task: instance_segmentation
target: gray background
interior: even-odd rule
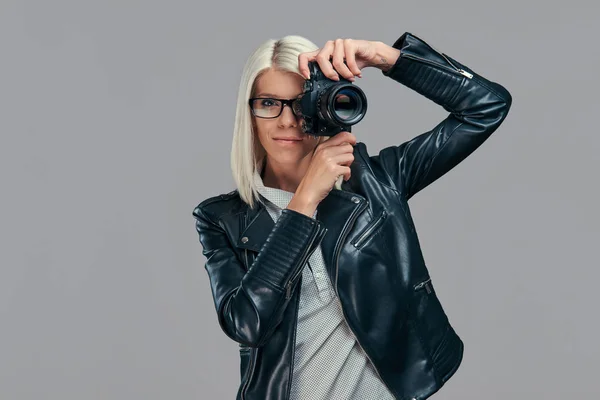
[[[2,204],[0,211],[0,398],[9,400],[74,399],[233,399],[239,382],[238,346],[219,329],[191,211],[195,205],[207,197],[234,190],[229,163],[236,93],[243,64],[253,49],[268,38],[300,33],[321,46],[328,40],[347,37],[392,43],[407,30],[510,91],[514,101],[507,120],[485,144],[458,166],[409,201],[429,269],[451,322],[467,346],[460,370],[433,399],[536,399],[593,398],[600,394],[596,379],[600,362],[596,251],[599,245],[598,128],[599,65],[597,11],[574,2],[437,1],[419,2],[302,2],[94,1],[2,1],[0,8],[0,164]],[[385,146],[399,144],[436,125],[447,113],[434,103],[370,68],[358,82],[370,100],[369,113],[353,131],[373,155]]]

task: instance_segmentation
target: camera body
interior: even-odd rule
[[[308,63],[311,78],[305,81],[302,95],[296,103],[296,115],[302,115],[303,119],[301,128],[303,132],[315,136],[332,136],[343,131],[351,132],[351,126],[359,122],[365,116],[367,108],[367,101],[365,93],[350,81],[341,76],[339,81],[332,80],[325,76],[320,69],[317,62],[312,61]]]

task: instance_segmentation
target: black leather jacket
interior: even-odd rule
[[[504,87],[481,76],[447,55],[437,51],[418,37],[406,31],[393,45],[401,54],[394,66],[383,74],[432,100],[451,114],[431,130],[401,144],[385,148],[371,156],[362,142],[356,143],[350,181],[344,182],[341,191],[334,189],[318,206],[317,220],[285,208],[275,224],[261,202],[251,210],[235,191],[208,198],[196,206],[193,211],[220,326],[226,335],[240,344],[240,384],[236,399],[288,399],[292,374],[301,271],[312,252],[321,244],[328,274],[342,305],[346,321],[383,381],[398,400],[426,399],[439,390],[456,371],[462,361],[463,342],[451,325],[441,305],[424,261],[407,201],[414,195],[450,170],[480,146],[500,125],[507,115],[513,98]]]

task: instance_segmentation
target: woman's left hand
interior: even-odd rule
[[[328,40],[323,47],[314,51],[310,52],[301,53],[298,58],[300,72],[306,79],[310,79],[310,72],[308,66],[308,62],[313,61],[317,61],[320,68],[324,75],[333,80],[339,81],[339,75],[351,81],[355,80],[354,76],[362,77],[361,70],[365,67],[374,65],[376,59],[378,46],[380,46],[380,42],[374,41],[347,39]]]

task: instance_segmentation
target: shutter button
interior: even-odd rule
[[[248,237],[242,237],[241,241],[243,242],[241,243],[246,243],[248,241]]]

